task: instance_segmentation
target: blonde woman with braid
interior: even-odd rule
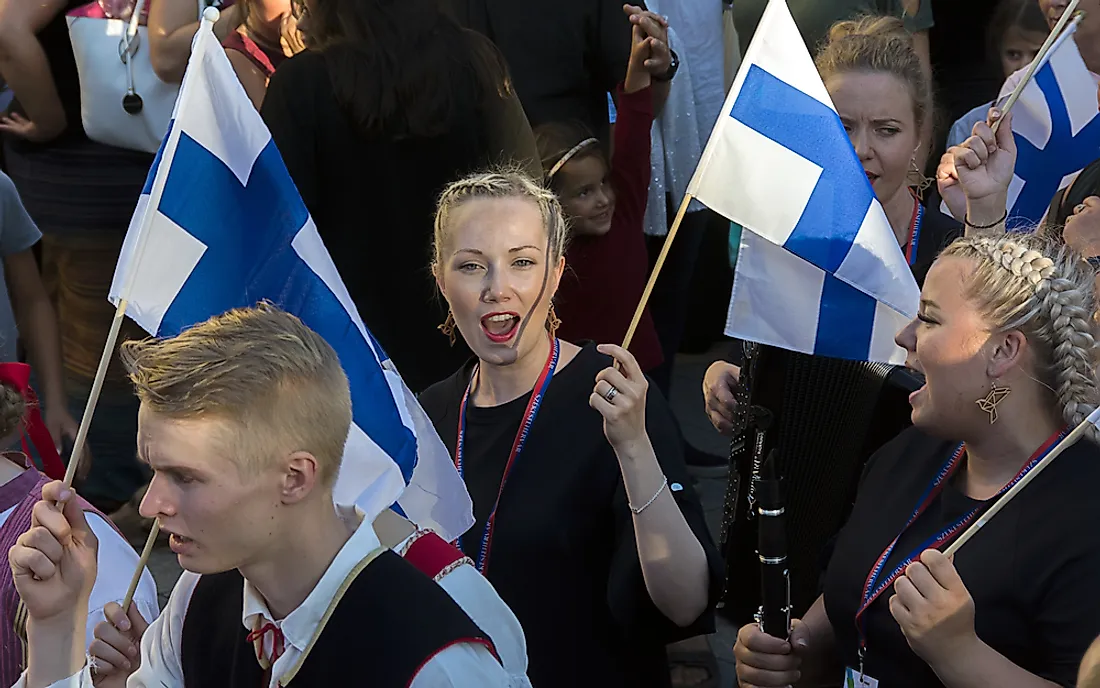
[[[735,650],[739,680],[757,687],[786,686],[819,670],[846,671],[855,686],[862,671],[866,685],[892,688],[942,686],[947,688],[1073,686],[1083,655],[1100,630],[1100,588],[1094,582],[1100,566],[1100,502],[1094,493],[1100,481],[1100,449],[1093,435],[1065,451],[950,561],[940,552],[1100,403],[1095,367],[1097,359],[1093,270],[1072,248],[1037,234],[975,234],[954,241],[934,263],[924,284],[918,317],[896,336],[908,353],[907,365],[925,375],[926,384],[910,396],[913,426],[874,454],[865,471],[852,515],[840,534],[824,580],[824,594],[797,625],[790,645],[761,635],[754,626],[742,627]]]
[[[450,185],[442,194],[436,218],[433,274],[450,310],[449,324],[476,355],[458,372],[424,391],[419,399],[451,453],[472,498],[475,524],[458,543],[513,610],[525,632],[529,659],[528,676],[534,686],[663,688],[671,685],[665,644],[713,631],[713,607],[722,579],[722,567],[684,464],[682,443],[668,404],[650,384],[633,355],[614,345],[559,340],[550,306],[565,269],[566,223],[562,207],[553,193],[523,175],[490,173],[472,176]]]

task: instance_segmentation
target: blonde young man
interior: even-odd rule
[[[237,686],[319,685],[370,685],[374,687],[507,686],[508,680],[486,636],[441,588],[381,544],[361,512],[333,508],[332,489],[352,419],[348,383],[333,349],[297,319],[268,305],[220,315],[169,340],[126,343],[122,355],[140,398],[138,452],[156,472],[141,506],[142,515],[159,519],[185,571],[166,608],[141,637],[140,667],[125,684],[132,687]],[[45,487],[32,527],[8,553],[15,582],[28,610],[29,664],[19,688],[64,688],[93,685],[82,642],[88,593],[95,578],[96,541],[70,491],[53,482]]]

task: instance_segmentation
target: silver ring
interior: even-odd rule
[[[1078,214],[1084,211],[1087,207],[1085,203],[1081,203],[1077,205],[1076,205],[1074,209],[1074,214]]]
[[[606,394],[604,394],[604,398],[610,403],[614,401],[612,400],[619,394],[619,390],[613,386],[610,387]]]

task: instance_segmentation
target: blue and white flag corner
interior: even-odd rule
[[[1081,56],[1073,34],[1076,24],[1071,24],[1066,33],[1059,38],[1032,80],[1026,84],[1013,110],[1013,131],[1018,151],[1014,176],[1009,188],[1009,215],[1012,226],[1033,226],[1042,219],[1057,191],[1068,186],[1082,169],[1100,156],[1100,113],[1097,102],[1097,83]]]
[[[915,316],[920,293],[908,265],[784,0],[769,1],[688,190],[707,206],[743,227],[727,334],[795,350],[857,360],[896,361],[902,352],[893,342],[893,326]]]
[[[208,21],[195,40],[171,127],[161,146],[136,209],[116,269],[110,295],[112,304],[126,299],[128,315],[153,336],[170,336],[216,315],[268,299],[298,317],[336,349],[352,388],[353,422],[333,497],[338,503],[359,505],[371,519],[395,503],[410,519],[452,541],[473,525],[472,502],[449,454],[417,400],[365,326],[290,177],[267,128],[241,86]]]
[[[725,331],[726,336],[762,343],[808,354],[895,364],[903,364],[907,353],[894,342],[895,336],[912,318],[853,288],[817,267],[749,231],[742,231]],[[820,294],[819,298],[807,298],[807,294]]]

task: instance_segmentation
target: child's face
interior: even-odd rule
[[[1035,57],[1047,36],[1040,33],[1023,31],[1018,27],[1013,26],[1006,31],[1001,43],[1000,56],[1002,67],[1006,78],[1015,72],[1027,66]]]
[[[615,207],[615,195],[609,180],[609,171],[601,155],[591,154],[571,160],[565,164],[558,174],[561,186],[560,197],[564,209],[571,223],[573,232],[579,235],[602,235],[607,233],[610,229]]]

